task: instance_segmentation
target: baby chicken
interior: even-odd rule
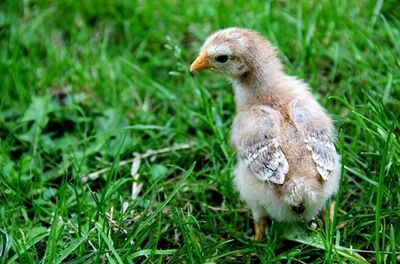
[[[331,119],[310,92],[307,83],[286,74],[273,46],[263,37],[257,33],[246,29],[236,28],[228,28],[215,33],[206,40],[201,49],[199,55],[190,67],[190,71],[210,69],[228,76],[232,83],[235,96],[237,114],[233,122],[231,140],[237,151],[238,160],[234,181],[240,195],[252,211],[255,228],[255,240],[263,240],[267,216],[282,222],[307,221],[312,219],[322,210],[328,198],[335,194],[339,186],[340,174],[340,158],[334,147],[335,133]]]

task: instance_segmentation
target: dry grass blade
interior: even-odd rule
[[[178,144],[171,147],[168,147],[155,150],[151,149],[147,150],[144,154],[139,154],[135,153],[135,157],[131,159],[120,161],[118,165],[119,167],[124,166],[125,166],[134,162],[137,157],[141,159],[162,154],[179,150],[182,150],[191,148],[194,144],[195,143],[186,143],[182,144]],[[107,167],[91,173],[83,177],[82,178],[82,182],[86,183],[89,179],[92,180],[96,180],[101,175],[105,173],[111,169],[111,167]],[[132,163],[132,165],[131,172],[133,168],[134,168]]]
[[[139,178],[139,173],[138,173],[140,166],[141,162],[141,158],[140,154],[135,154],[135,157],[132,162],[131,169],[131,176],[133,177],[132,190],[131,198],[134,199],[136,199],[141,190],[143,185],[142,183],[138,183],[137,181]]]
[[[331,222],[333,221],[335,212],[335,202],[332,202],[329,207],[329,218]]]

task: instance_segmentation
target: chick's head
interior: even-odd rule
[[[206,69],[210,69],[221,73],[235,79],[238,79],[250,72],[254,72],[264,64],[267,62],[268,58],[275,59],[276,57],[274,49],[267,40],[257,33],[246,29],[236,28],[230,28],[218,31],[210,36],[205,42],[202,47],[199,55],[190,67],[190,71],[197,71]]]

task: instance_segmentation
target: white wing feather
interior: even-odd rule
[[[260,106],[252,109],[253,114],[262,125],[262,129],[258,129],[259,131],[255,136],[242,143],[238,149],[239,158],[244,162],[252,174],[262,181],[266,181],[278,184],[283,184],[285,180],[285,174],[287,174],[289,170],[289,166],[284,154],[281,149],[278,139],[278,122],[270,112],[273,110],[266,106]]]
[[[316,164],[316,168],[320,175],[324,180],[328,179],[329,175],[334,169],[338,160],[332,136],[329,128],[323,126],[317,123],[313,120],[311,112],[305,107],[299,106],[296,104],[292,104],[292,108],[291,111],[293,120],[298,130],[299,130],[304,134],[305,138],[305,142],[307,145],[307,149],[311,151],[312,157]]]

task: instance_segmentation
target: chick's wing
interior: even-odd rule
[[[316,164],[317,170],[320,175],[324,180],[328,179],[331,172],[335,167],[339,161],[335,150],[333,134],[331,131],[331,127],[319,121],[319,119],[315,117],[312,110],[297,102],[294,102],[291,106],[291,116],[296,127],[304,136],[307,147],[311,152],[313,160]]]
[[[239,113],[236,117],[233,125],[232,140],[237,147],[239,159],[245,164],[251,173],[261,181],[266,181],[278,184],[283,184],[285,179],[285,175],[289,170],[289,166],[284,154],[281,149],[279,141],[280,127],[280,123],[282,118],[279,112],[267,106],[257,106],[247,111]]]

